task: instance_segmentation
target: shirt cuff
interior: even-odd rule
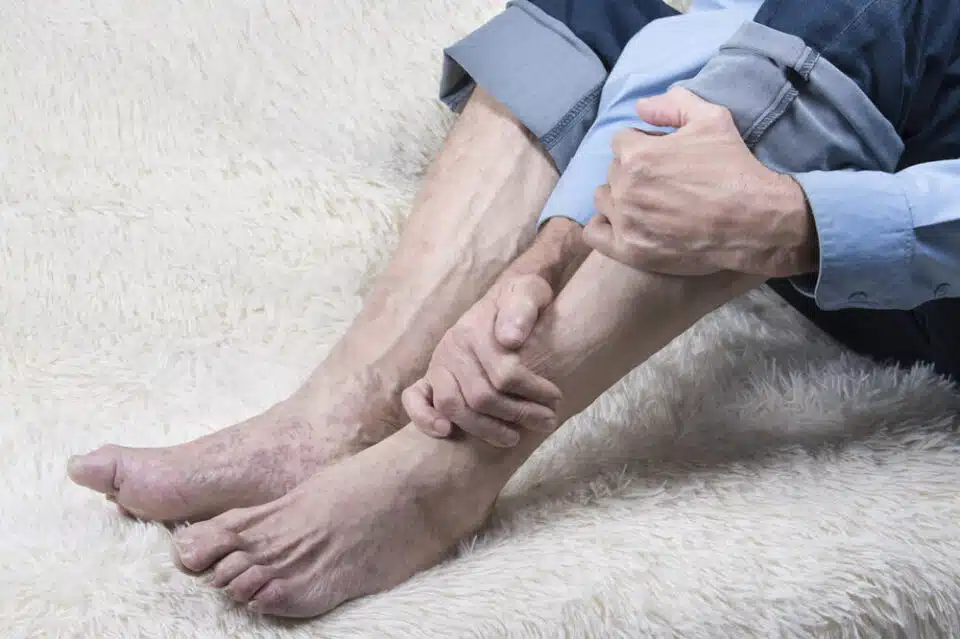
[[[826,172],[820,171],[794,175],[805,192],[814,217],[819,240],[820,266],[816,276],[793,278],[792,282],[799,291],[813,297],[819,307],[825,310],[848,308],[891,309],[911,309],[922,303],[912,282],[911,270],[916,243],[908,195],[896,175],[877,172],[837,171]]]
[[[598,57],[561,22],[550,16],[527,0],[512,0],[505,11],[445,51],[440,91],[441,100],[455,111],[463,108],[475,85],[479,85],[510,110],[541,143],[553,159],[560,171],[564,170],[596,116],[606,70]]]

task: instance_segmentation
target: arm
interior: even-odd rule
[[[884,309],[910,309],[935,298],[960,296],[960,159],[916,165],[895,174],[870,171],[811,172],[794,176],[805,191],[815,221],[819,243],[820,265],[818,275],[794,280],[795,285],[802,291],[814,297],[820,307],[828,310],[849,307]]]

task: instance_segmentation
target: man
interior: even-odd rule
[[[685,275],[732,271],[771,280],[774,289],[842,343],[877,359],[905,364],[930,363],[941,373],[960,380],[960,302],[950,298],[960,276],[959,161],[935,162],[960,156],[960,104],[956,88],[960,73],[955,42],[939,26],[954,21],[957,10],[950,5],[926,11],[902,0],[833,6],[830,12],[784,11],[784,0],[768,0],[753,21],[737,31],[695,79],[677,81],[713,103],[727,105],[733,116],[682,90],[640,104],[638,120],[636,100],[668,88],[644,76],[645,65],[690,67],[671,50],[663,61],[637,41],[628,46],[606,84],[599,116],[548,202],[541,221],[564,215],[586,226],[584,241],[592,248],[624,264],[656,272]],[[454,424],[494,445],[509,446],[519,439],[514,425],[548,408],[518,385],[501,394],[484,381],[508,360],[483,338],[482,329],[462,321],[436,350],[430,372],[407,394],[407,411],[423,429],[444,437]],[[709,16],[714,38],[739,17],[734,10]],[[647,27],[680,37],[682,30],[663,20]],[[764,170],[748,151],[748,147],[769,167],[796,174],[793,179]],[[815,48],[784,33],[790,28],[802,31]],[[531,372],[513,372],[529,388],[537,379]],[[648,135],[678,127],[682,130],[666,138]],[[477,395],[483,396],[483,409],[473,407]]]
[[[518,4],[450,53],[456,57],[476,46],[494,60],[500,51],[516,67],[517,53],[481,43],[509,20],[546,38],[537,42],[562,72],[553,74],[530,58],[529,75],[510,92],[477,69],[467,70],[498,97],[476,89],[428,178],[398,252],[354,326],[324,364],[294,397],[258,418],[181,447],[152,451],[107,447],[71,462],[72,478],[104,493],[139,518],[194,520],[226,511],[212,520],[188,528],[177,536],[177,558],[188,571],[209,571],[212,583],[260,613],[293,616],[318,615],[346,600],[388,588],[437,561],[459,539],[480,526],[504,483],[556,424],[588,405],[600,392],[711,309],[763,281],[765,274],[724,272],[687,278],[650,274],[588,250],[575,221],[556,218],[544,224],[531,248],[509,264],[530,236],[537,215],[566,162],[596,108],[596,81],[601,65],[582,45],[587,41],[602,58],[610,41],[621,48],[637,29],[669,12],[656,2],[591,2]],[[405,397],[411,409],[433,410],[425,427],[455,425],[473,431],[482,418],[487,426],[516,433],[512,448],[500,451],[477,438],[430,439],[410,424],[373,446],[368,446],[404,421],[396,400],[403,389],[422,376]],[[631,236],[622,232],[636,191],[628,180],[613,179],[614,206],[604,206],[610,228],[586,233],[597,248],[629,263],[639,252],[623,250]],[[805,211],[801,187],[766,168],[749,168],[787,212]],[[661,123],[682,127],[660,141],[693,145],[698,135],[681,135],[690,126],[683,103]],[[569,99],[549,103],[521,124],[513,114],[525,113],[520,95],[550,96],[550,90]],[[572,18],[615,16],[621,10],[625,19],[643,14],[647,23],[576,24]],[[425,375],[433,345],[492,281],[496,282],[447,334]],[[715,116],[707,122],[693,113],[700,131],[728,144]],[[798,18],[779,5],[762,17],[770,27]],[[487,380],[485,392],[464,398],[460,381]],[[848,0],[834,17],[842,24],[844,11],[859,12],[865,2]],[[937,25],[956,31],[956,16],[937,16]],[[570,17],[573,34],[549,16]],[[689,269],[697,273],[714,271],[719,261]],[[884,26],[902,27],[891,16],[879,16]],[[669,44],[650,38],[649,52]],[[482,362],[476,350],[496,356]],[[468,90],[451,83],[459,97]],[[871,86],[862,91],[877,100]],[[622,165],[631,164],[621,148]],[[514,427],[536,426],[541,432]]]

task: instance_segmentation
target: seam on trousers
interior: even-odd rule
[[[583,117],[589,105],[594,102],[598,101],[604,85],[603,81],[601,82],[574,104],[571,108],[558,123],[551,128],[540,140],[542,145],[548,150],[552,149],[561,139],[570,126]]]
[[[804,56],[806,56],[804,62],[799,67],[793,66],[805,81],[809,81],[814,68],[815,68],[821,57],[821,53],[816,50],[811,48],[808,46]]]
[[[800,91],[785,79],[783,85],[774,100],[742,134],[744,142],[748,148],[753,149],[763,135],[786,111],[798,96]]]
[[[873,0],[862,7],[854,17],[850,21],[833,39],[829,44],[824,44],[820,49],[825,53],[831,50],[833,46],[839,42],[842,37],[862,19],[864,15],[876,4],[877,0]],[[954,0],[945,0],[949,2]]]
[[[742,133],[744,142],[752,150],[763,135],[790,107],[793,102],[799,95],[799,90],[789,76],[784,76],[783,85],[773,100]],[[820,58],[820,53],[808,46],[803,49],[794,60],[788,62],[775,56],[771,56],[769,51],[743,43],[722,46],[720,51],[747,51],[768,59],[793,71],[805,82],[809,82],[812,72]]]

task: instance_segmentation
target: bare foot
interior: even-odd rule
[[[331,410],[334,403],[305,388],[296,395],[256,417],[193,441],[167,448],[130,448],[108,445],[87,454],[70,458],[67,473],[75,483],[102,493],[123,512],[141,519],[169,522],[200,521],[231,509],[263,504],[279,497],[312,475],[323,465],[360,451],[398,429],[401,419],[389,410],[377,412],[369,407],[359,410],[349,409],[345,401]]]
[[[458,540],[477,530],[487,517],[504,480],[489,472],[485,481],[470,473],[447,441],[436,442],[409,427],[381,443],[321,471],[284,497],[263,506],[230,511],[212,520],[185,528],[174,538],[177,563],[192,573],[207,572],[210,582],[257,613],[289,617],[313,617],[324,613],[348,600],[386,590],[440,561]],[[469,474],[470,486],[462,483]]]

